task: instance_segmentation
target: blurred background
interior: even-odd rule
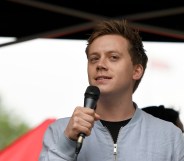
[[[0,82],[0,150],[8,146],[21,136],[39,125],[47,119],[70,116],[73,109],[76,105],[83,105],[83,98],[84,92],[88,84],[87,78],[85,50],[86,40],[91,32],[95,22],[106,17],[118,17],[127,18],[134,26],[139,28],[149,59],[148,67],[144,77],[140,86],[134,95],[134,99],[140,107],[163,104],[170,107],[171,106],[180,111],[182,123],[184,120],[184,102],[183,95],[184,69],[183,65],[184,51],[184,4],[183,0],[170,1],[172,0],[152,1],[141,0],[137,1],[131,0],[125,1],[115,0],[111,1],[99,0],[88,1],[44,0],[6,0],[0,2],[0,73],[1,77]]]

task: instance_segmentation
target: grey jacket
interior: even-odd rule
[[[173,124],[169,122],[164,121],[154,117],[138,108],[136,108],[136,112],[130,122],[125,126],[120,129],[117,141],[117,145],[114,144],[111,136],[107,129],[102,125],[100,121],[96,121],[96,122],[92,130],[91,135],[85,138],[83,144],[82,148],[78,156],[78,161],[184,161],[184,137],[180,129]],[[64,131],[70,118],[62,118],[57,120],[57,121],[50,125],[45,134],[43,142],[43,147],[42,151],[40,155],[39,161],[73,161],[76,146],[76,142],[69,139],[64,135]]]

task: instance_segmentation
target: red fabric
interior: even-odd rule
[[[31,130],[19,138],[9,146],[1,151],[0,154],[0,161],[38,161],[39,155],[41,151],[42,146],[42,142],[43,136],[48,125],[54,122],[56,120],[54,119],[47,119],[41,124],[35,128]]]

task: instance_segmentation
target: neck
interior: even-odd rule
[[[100,98],[97,105],[96,111],[100,116],[102,120],[111,121],[119,121],[126,120],[132,117],[135,111],[135,107],[134,106],[131,98],[129,99],[124,99],[114,98],[110,97],[112,98]],[[127,101],[128,100],[130,101]]]

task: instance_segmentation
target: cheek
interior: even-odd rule
[[[116,76],[118,80],[118,82],[122,82],[120,83],[125,82],[130,82],[131,79],[132,81],[132,70],[129,68],[122,68],[121,66],[121,70],[118,70],[116,74]]]
[[[90,81],[92,78],[93,73],[92,69],[88,67],[87,70],[88,80]]]
[[[89,77],[91,75],[92,71],[92,69],[88,66],[87,70],[88,76]]]

